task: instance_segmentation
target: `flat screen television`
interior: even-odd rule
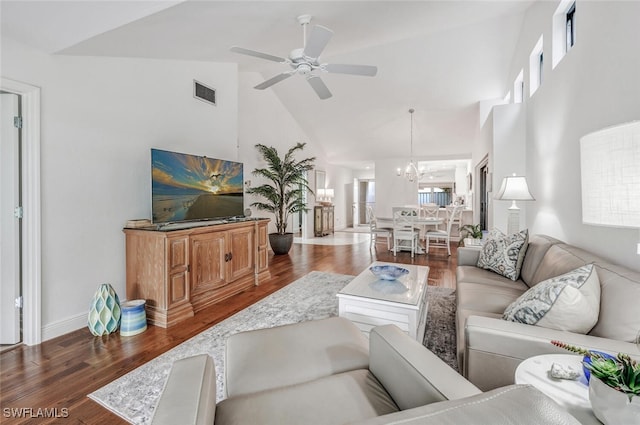
[[[151,149],[152,193],[152,222],[159,223],[220,219],[243,215],[244,208],[243,191],[243,163],[155,149]]]

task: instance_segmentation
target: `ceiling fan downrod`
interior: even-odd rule
[[[303,30],[303,50],[306,46],[307,32],[307,27],[308,25],[311,21],[312,16],[308,14],[304,14],[297,17],[298,23],[302,26]]]

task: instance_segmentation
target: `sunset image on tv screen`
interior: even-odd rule
[[[151,149],[152,167],[152,212],[153,222],[172,222],[176,221],[208,219],[238,216],[243,214],[243,163],[160,150]]]

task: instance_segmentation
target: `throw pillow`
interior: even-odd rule
[[[600,284],[597,272],[592,264],[588,264],[565,274],[546,280],[531,288],[508,306],[503,315],[503,319],[548,328],[585,334],[593,328],[598,320],[600,304]]]
[[[477,263],[478,267],[491,270],[514,281],[518,279],[526,250],[528,245],[528,230],[526,229],[520,232],[507,236],[497,229],[495,229],[490,232],[486,242],[484,244]]]

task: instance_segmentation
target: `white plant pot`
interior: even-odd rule
[[[606,425],[635,424],[640,424],[640,397],[634,395],[630,400],[629,395],[616,390],[608,386],[599,379],[592,375],[589,384],[589,397],[595,416]]]

